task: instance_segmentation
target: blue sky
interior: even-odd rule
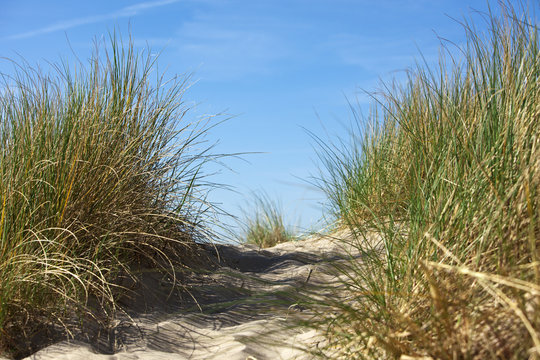
[[[38,63],[46,69],[47,62],[77,56],[83,60],[91,54],[94,39],[102,39],[114,28],[126,35],[130,32],[137,47],[149,46],[156,51],[163,50],[158,65],[170,75],[192,73],[194,83],[185,97],[196,105],[192,116],[225,112],[234,117],[212,130],[208,140],[219,141],[214,151],[222,153],[259,152],[264,153],[243,156],[244,160],[230,159],[225,162],[235,171],[224,169],[211,180],[233,186],[238,193],[220,190],[210,194],[210,200],[221,204],[224,209],[237,216],[249,192],[263,190],[282,202],[288,221],[304,228],[317,227],[324,196],[307,182],[311,175],[317,174],[316,156],[307,129],[322,137],[345,136],[346,126],[351,120],[347,98],[365,107],[370,101],[360,90],[376,91],[380,79],[404,76],[401,71],[412,65],[421,51],[429,63],[436,60],[439,47],[438,35],[458,43],[463,42],[463,29],[451,17],[461,19],[476,10],[486,11],[486,0],[155,0],[145,1],[109,0],[77,1],[3,0],[0,15],[0,56],[14,58],[20,55],[33,64]],[[12,68],[4,61],[0,61],[0,72],[10,72]]]

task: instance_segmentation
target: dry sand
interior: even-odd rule
[[[162,276],[156,273],[147,273],[141,294],[127,304],[128,314],[119,315],[116,323],[105,335],[101,333],[92,338],[57,342],[26,358],[35,360],[56,359],[216,359],[236,360],[289,359],[308,359],[313,358],[304,349],[317,349],[325,339],[314,330],[292,326],[295,318],[312,316],[296,303],[295,296],[308,286],[331,283],[335,277],[328,273],[329,263],[348,256],[348,250],[333,238],[319,236],[304,240],[281,244],[269,249],[260,250],[253,246],[218,245],[214,248],[208,246],[207,251],[217,260],[216,249],[221,266],[211,272],[195,275],[189,281],[189,292],[176,292],[170,295],[170,287]],[[191,295],[197,300],[197,304],[191,299]]]

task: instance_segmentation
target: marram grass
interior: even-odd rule
[[[295,238],[294,234],[287,226],[284,219],[283,211],[279,202],[270,198],[268,195],[264,194],[254,194],[249,208],[244,210],[244,219],[241,225],[243,229],[241,241],[248,243],[257,245],[261,248],[265,248],[272,247],[280,243],[291,241]]]
[[[205,151],[197,150],[207,128],[202,121],[189,122],[185,115],[189,109],[181,100],[187,85],[185,80],[165,82],[156,72],[155,59],[148,54],[135,52],[132,45],[125,46],[111,36],[110,47],[100,54],[97,48],[87,65],[74,70],[63,64],[56,65],[53,72],[47,75],[31,68],[24,62],[12,62],[16,70],[13,76],[4,75],[0,102],[0,344],[4,350],[20,351],[15,347],[24,336],[31,337],[34,324],[61,323],[75,313],[84,314],[104,310],[111,319],[117,309],[117,298],[122,292],[116,281],[118,274],[128,272],[140,265],[160,267],[174,274],[174,265],[189,262],[194,253],[193,244],[195,239],[201,240],[206,231],[201,222],[208,207],[202,199],[204,192],[201,167],[210,157]]]
[[[347,359],[535,359],[540,357],[540,84],[540,62],[538,28],[535,17],[514,10],[508,3],[502,2],[502,15],[487,14],[488,33],[480,33],[468,22],[463,23],[469,41],[458,49],[453,45],[447,47],[437,68],[421,64],[409,73],[408,81],[400,86],[388,86],[378,100],[370,118],[358,126],[362,131],[353,133],[352,146],[326,144],[319,140],[321,158],[324,170],[319,184],[326,192],[341,226],[350,228],[356,235],[355,243],[364,256],[336,269],[343,274],[343,288],[315,307],[319,316],[309,325],[318,327],[327,335],[328,345],[324,352],[331,357]],[[381,241],[374,244],[369,234],[380,233]]]

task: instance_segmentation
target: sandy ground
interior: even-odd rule
[[[314,330],[293,326],[298,317],[308,318],[311,314],[297,303],[296,295],[306,288],[319,284],[329,284],[336,278],[328,273],[329,263],[347,257],[349,251],[333,238],[320,236],[300,241],[281,244],[269,249],[260,250],[253,246],[218,245],[214,248],[209,246],[207,250],[222,266],[211,272],[198,274],[189,279],[189,291],[170,292],[170,281],[155,273],[148,273],[144,281],[145,286],[137,291],[138,295],[127,304],[128,313],[120,315],[111,329],[90,339],[62,341],[47,347],[28,357],[35,360],[56,359],[221,359],[232,360],[293,359],[312,359],[305,349],[315,350],[325,340]]]

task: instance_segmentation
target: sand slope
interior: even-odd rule
[[[328,261],[346,257],[348,251],[332,238],[319,236],[305,240],[283,244],[260,251],[254,246],[217,245],[215,249],[209,246],[207,250],[222,266],[210,273],[194,275],[189,281],[189,292],[177,292],[170,294],[170,287],[161,275],[149,273],[145,281],[146,286],[140,294],[128,304],[128,314],[120,315],[114,327],[105,334],[83,341],[63,341],[43,349],[27,358],[36,360],[57,359],[223,359],[231,360],[294,359],[308,359],[313,357],[302,349],[315,349],[325,340],[313,330],[292,327],[294,318],[311,316],[297,302],[295,296],[308,286],[333,282],[333,276],[327,273]],[[191,295],[197,300],[197,304],[191,299]]]

